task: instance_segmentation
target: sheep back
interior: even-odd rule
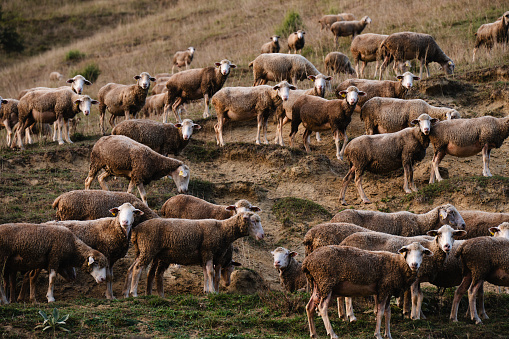
[[[338,245],[349,235],[359,232],[370,232],[370,230],[364,227],[358,226],[353,223],[343,222],[330,222],[317,225],[311,228],[304,237],[303,243],[305,247],[305,252],[306,256],[317,248],[330,245]]]
[[[229,219],[235,213],[226,209],[226,206],[219,206],[208,202],[202,199],[190,195],[180,194],[167,200],[161,208],[160,213],[164,218],[202,219],[207,219],[211,218],[219,220]]]

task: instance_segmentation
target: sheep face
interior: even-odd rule
[[[134,76],[134,80],[135,78],[137,81],[137,85],[143,89],[147,90],[150,86],[150,81],[156,82],[156,78],[150,76],[150,74],[146,72],[143,72],[139,75]]]
[[[278,43],[278,39],[281,37],[278,36],[272,36],[271,39],[274,43]]]
[[[140,216],[144,214],[144,212],[140,210],[135,208],[131,203],[125,203],[120,206],[110,209],[110,213],[114,216],[118,215],[117,219],[120,225],[123,229],[126,235],[128,237],[131,231],[132,227],[135,220],[135,216]]]
[[[410,72],[405,72],[404,74],[396,76],[398,77],[396,78],[402,82],[402,86],[408,89],[410,89],[413,85],[413,81],[417,81],[420,80],[420,77],[414,75]]]
[[[461,118],[460,113],[456,110],[453,109],[447,112],[446,113],[446,119],[449,120],[455,119],[459,119]]]
[[[99,101],[91,99],[88,95],[84,95],[74,101],[74,104],[78,106],[79,110],[86,116],[90,115],[91,107],[93,105],[99,104]]]
[[[181,132],[182,138],[185,140],[189,140],[191,137],[194,129],[198,130],[201,129],[201,126],[197,124],[193,123],[194,122],[190,119],[185,119],[180,123],[175,124],[175,127],[179,128]]]
[[[273,255],[274,259],[274,267],[279,270],[281,269],[285,269],[289,265],[291,258],[296,256],[298,253],[293,251],[289,251],[288,249],[281,247],[279,247],[270,253]]]
[[[261,220],[259,216],[256,214],[252,212],[242,212],[244,213],[239,213],[241,214],[244,221],[248,223],[248,229],[249,235],[257,240],[260,240],[264,238],[264,231],[261,224]]]
[[[302,39],[304,38],[305,31],[299,30],[295,33],[297,34],[297,38],[301,40]]]
[[[195,48],[193,47],[189,47],[187,50],[189,51],[191,57],[192,55],[193,57],[195,50]]]
[[[81,94],[83,90],[84,85],[91,85],[92,83],[86,79],[81,75],[76,75],[75,77],[71,78],[66,81],[67,83],[71,83],[71,87],[74,92],[78,94]]]
[[[437,230],[432,230],[427,232],[427,235],[435,237],[440,249],[447,254],[449,253],[452,248],[455,239],[464,236],[467,232],[463,230],[454,230],[450,225],[444,225]]]
[[[220,62],[217,62],[216,61],[215,66],[219,68],[222,75],[224,76],[229,75],[230,71],[230,69],[235,68],[236,68],[236,65],[231,63],[229,60],[225,59]]]
[[[323,75],[323,74],[316,75],[318,76],[310,75],[309,74],[308,79],[314,82],[314,87],[316,90],[319,96],[324,97],[326,89],[330,89],[330,82],[332,78],[333,77]]]
[[[284,101],[288,101],[289,95],[289,91],[292,90],[296,90],[296,87],[290,84],[286,81],[283,81],[273,87],[274,88],[272,89],[276,91],[278,96]]]
[[[190,171],[188,166],[186,165],[180,165],[176,170],[171,173],[171,177],[175,183],[177,187],[178,192],[181,193],[187,193],[190,177]]]
[[[449,60],[449,61],[442,65],[442,68],[448,75],[453,74],[455,66],[454,62],[451,60]]]
[[[438,122],[438,119],[432,118],[427,114],[421,114],[418,118],[413,120],[411,123],[412,127],[413,126],[418,124],[421,131],[424,135],[429,135],[431,129],[431,125],[432,125]]]
[[[258,207],[254,206],[248,201],[244,199],[241,199],[234,204],[236,205],[231,205],[227,207],[226,208],[226,209],[231,211],[235,211],[235,214],[246,212],[258,212],[262,210]]]
[[[101,283],[106,280],[106,266],[101,264],[98,260],[94,259],[94,256],[89,256],[88,261],[88,266],[90,269],[90,273],[97,283]]]
[[[458,211],[453,205],[448,204],[439,208],[439,215],[441,220],[443,224],[447,224],[455,228],[460,230],[464,230],[465,228],[465,222],[464,220]]]
[[[369,16],[365,16],[361,19],[361,23],[362,22],[366,24],[370,24],[372,22],[371,18],[367,17]]]
[[[339,92],[338,95],[341,98],[345,98],[346,102],[351,106],[352,106],[356,105],[358,101],[358,97],[366,95],[366,93],[362,91],[359,91],[357,87],[353,86],[349,86],[346,91],[344,90]]]
[[[432,256],[433,254],[429,249],[425,248],[418,242],[413,242],[411,245],[404,246],[397,251],[405,258],[405,260],[412,271],[417,271],[422,263],[423,255],[427,255]]]
[[[507,222],[505,222],[496,227],[491,227],[489,230],[491,234],[495,237],[501,237],[509,239],[509,223]]]

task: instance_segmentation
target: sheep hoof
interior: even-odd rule
[[[412,193],[412,190],[407,188],[403,190],[406,191],[404,192],[408,194]]]
[[[450,318],[450,321],[454,323],[457,323],[458,322],[457,318]]]
[[[55,302],[55,298],[53,297],[49,298],[51,297],[48,297],[48,303]]]
[[[476,325],[482,324],[482,323],[481,319],[477,319],[475,322]]]
[[[348,206],[348,203],[344,200],[342,200],[341,203],[342,205],[347,206]]]
[[[350,323],[358,321],[356,320],[358,319],[354,316],[350,316],[352,317],[349,317],[349,321]]]
[[[368,199],[363,199],[363,203],[366,204],[371,204],[371,201]]]
[[[64,144],[64,142],[65,141],[61,140],[59,141],[58,142],[59,146],[60,145]]]

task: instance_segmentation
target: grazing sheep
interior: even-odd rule
[[[211,219],[222,220],[227,219],[236,214],[249,211],[254,212],[258,212],[262,210],[258,207],[253,205],[248,201],[243,199],[238,201],[233,205],[226,206],[213,204],[199,198],[190,195],[180,194],[169,198],[162,206],[160,212],[162,217],[167,218],[198,219]]]
[[[279,53],[280,49],[280,47],[279,40],[280,36],[274,35],[275,36],[271,36],[270,39],[271,41],[266,43],[262,45],[261,49],[261,53]]]
[[[147,96],[144,107],[140,111],[141,116],[148,118],[154,115],[162,115],[164,110],[164,105],[167,99],[167,92],[149,96]],[[162,121],[165,122],[167,121]]]
[[[155,151],[165,156],[172,154],[177,155],[188,145],[194,130],[198,130],[202,127],[189,119],[185,119],[180,123],[175,124],[167,123],[161,123],[151,120],[136,119],[124,121],[113,128],[112,135],[123,135],[128,137],[151,148]]]
[[[438,181],[442,180],[439,171],[439,165],[442,159],[448,154],[458,157],[467,157],[475,155],[482,151],[483,161],[483,176],[492,176],[489,169],[490,153],[493,148],[500,148],[505,140],[509,135],[509,117],[497,118],[490,116],[467,119],[457,119],[441,122],[434,127],[429,136],[434,149],[434,153],[431,170],[430,183],[434,183],[435,177]]]
[[[57,272],[60,268],[71,267],[84,267],[93,276],[97,283],[103,282],[106,278],[107,259],[104,255],[88,246],[65,227],[24,223],[16,224],[0,224],[0,266],[8,272],[27,271],[38,269],[46,269],[49,273],[49,287],[46,295],[48,302],[54,302],[54,284]],[[7,303],[6,295],[3,289],[3,284],[0,284],[0,297],[2,302]]]
[[[179,106],[189,101],[196,100],[204,98],[205,106],[203,117],[206,118],[210,116],[209,111],[209,100],[214,94],[222,88],[230,73],[230,69],[238,67],[225,58],[220,62],[216,62],[214,66],[199,69],[187,70],[174,75],[167,81],[166,86],[168,90],[168,97],[165,104],[164,115],[167,116],[170,106],[178,123],[182,121],[177,110]]]
[[[309,141],[309,136],[312,131],[319,132],[331,129],[333,134],[336,146],[336,155],[338,159],[342,160],[344,151],[348,140],[346,130],[351,120],[351,116],[357,103],[359,96],[365,96],[364,92],[360,91],[354,86],[350,86],[348,89],[339,93],[345,99],[329,100],[314,96],[304,95],[300,96],[295,102],[292,109],[292,118],[290,138],[292,148],[293,147],[295,134],[298,132],[298,128],[301,122],[306,130],[303,134],[303,140],[306,151],[310,152]],[[340,151],[339,143],[341,135],[343,138],[343,146]]]
[[[301,55],[296,54],[292,55],[280,53],[272,53],[268,54],[261,54],[248,65],[253,68],[254,82],[253,86],[264,85],[269,81],[280,82],[284,80],[296,85],[298,80],[305,80],[310,75],[319,75],[320,73],[311,62]]]
[[[331,25],[334,23],[338,21],[351,21],[355,20],[355,16],[353,14],[349,13],[341,13],[337,15],[325,15],[318,21],[321,25],[320,31],[323,31],[323,29],[330,29]]]
[[[459,212],[461,213],[465,221],[466,226],[465,229],[468,233],[466,238],[471,238],[484,236],[488,236],[493,233],[492,228],[496,227],[501,224],[509,222],[509,213],[497,213],[474,210],[463,210]]]
[[[18,104],[19,124],[17,131],[18,145],[22,150],[24,147],[21,139],[26,129],[36,123],[49,123],[58,122],[58,135],[57,139],[59,144],[63,144],[62,133],[62,126],[64,130],[64,138],[68,143],[72,143],[69,135],[68,120],[72,118],[81,111],[86,116],[90,115],[91,105],[100,103],[92,99],[87,95],[80,95],[75,93],[67,87],[66,88],[51,90],[37,90],[28,93],[21,98]],[[32,143],[29,133],[29,143]]]
[[[405,211],[391,213],[387,213],[376,211],[362,210],[346,209],[336,214],[331,220],[332,223],[350,223],[364,227],[370,230],[407,237],[423,235],[432,230],[437,229],[444,225],[449,225],[457,229],[464,230],[466,223],[461,214],[452,204],[445,204],[434,208],[426,213],[420,214],[416,214]]]
[[[506,11],[501,18],[499,18],[496,22],[484,24],[480,26],[475,34],[476,39],[473,51],[473,57],[472,61],[475,62],[475,56],[478,49],[481,45],[485,45],[489,53],[495,43],[506,43],[509,35],[509,11]]]
[[[145,100],[147,96],[151,81],[155,82],[157,80],[145,71],[133,77],[137,82],[136,84],[128,85],[113,83],[109,83],[99,89],[98,98],[100,103],[99,107],[100,113],[100,126],[102,134],[105,135],[104,120],[106,109],[111,113],[110,122],[111,127],[115,127],[115,120],[116,116],[125,116],[125,120],[130,119],[131,114],[135,117],[145,104]]]
[[[333,296],[369,296],[375,294],[378,301],[375,336],[379,339],[383,338],[380,333],[382,317],[385,313],[386,336],[391,338],[390,329],[390,296],[398,296],[400,292],[406,290],[415,280],[424,255],[432,255],[432,252],[415,242],[399,249],[398,254],[381,251],[376,252],[363,250],[346,246],[328,246],[318,249],[305,258],[302,267],[310,285],[313,285],[313,290],[310,300],[306,306],[306,310],[311,337],[316,338],[317,336],[313,318],[315,309],[317,309],[323,320],[327,333],[333,338],[338,338],[333,330],[328,317],[327,309]]]
[[[289,35],[288,40],[288,44],[289,52],[287,53],[291,53],[293,49],[295,54],[299,51],[301,52],[305,44],[305,40],[304,37],[305,31],[301,30],[296,31],[298,32],[294,32]]]
[[[345,195],[347,187],[351,180],[355,177],[355,183],[357,187],[359,195],[364,203],[370,203],[362,188],[362,179],[363,173],[367,170],[373,173],[386,173],[403,167],[404,171],[404,183],[403,188],[406,193],[412,193],[412,191],[418,191],[413,179],[413,164],[423,159],[430,141],[429,138],[431,127],[438,121],[426,114],[422,114],[415,120],[411,124],[417,126],[407,128],[398,132],[378,135],[363,135],[351,141],[347,146],[345,150],[345,155],[350,164],[350,169],[344,178],[342,187],[340,193],[340,199],[342,204],[346,206]]]
[[[176,66],[180,69],[181,67],[185,66],[187,70],[194,57],[195,49],[194,47],[188,47],[188,49],[184,51],[178,51],[174,54],[172,62],[172,75],[174,72],[175,65]]]
[[[12,138],[14,126],[18,123],[18,105],[19,101],[15,99],[4,99],[0,97],[0,127],[4,126],[7,132],[6,139],[8,147],[11,145]]]
[[[264,139],[264,143],[268,145],[267,134],[267,122],[269,117],[277,108],[283,102],[288,100],[290,90],[294,90],[297,88],[284,80],[275,86],[264,85],[253,87],[226,87],[217,92],[212,98],[212,103],[216,111],[218,122],[214,126],[217,144],[224,147],[223,134],[223,127],[227,121],[243,121],[250,120],[256,117],[258,122],[258,126],[255,144],[260,145],[260,135],[263,127]]]
[[[411,126],[411,121],[418,118],[419,115],[425,113],[431,117],[440,120],[460,119],[460,113],[454,109],[445,107],[435,107],[420,99],[406,100],[394,98],[374,97],[366,102],[362,107],[360,118],[365,124],[366,134],[371,135],[381,133],[391,133],[396,132]]]
[[[54,71],[55,72],[51,72],[49,76],[49,80],[52,81],[61,81],[63,79],[63,75],[61,73]]]
[[[324,97],[326,89],[330,89],[330,82],[332,77],[321,74],[315,76],[311,75],[307,78],[313,82],[313,87],[306,90],[293,90],[289,92],[288,100],[283,102],[276,110],[276,118],[278,121],[275,143],[284,146],[283,137],[283,127],[287,122],[292,120],[293,113],[292,112],[293,106],[297,98],[298,98],[302,95],[311,95],[320,97]],[[316,134],[317,141],[320,141],[319,131]]]
[[[344,81],[336,88],[335,92],[337,97],[340,99],[339,92],[346,89],[351,86],[355,86],[366,93],[366,95],[360,98],[356,108],[359,112],[364,104],[370,99],[374,97],[383,97],[404,98],[410,88],[412,88],[414,82],[421,79],[410,72],[405,72],[404,74],[396,76],[399,81],[382,80],[349,79]]]
[[[177,190],[181,193],[185,193],[188,187],[190,176],[189,168],[180,161],[161,155],[150,148],[125,136],[119,135],[113,135],[100,138],[92,149],[90,159],[91,159],[90,170],[85,181],[85,190],[89,189],[92,182],[100,170],[104,168],[106,171],[97,178],[103,190],[109,190],[104,180],[111,175],[129,178],[130,181],[127,192],[130,193],[135,186],[137,187],[143,202],[147,203],[144,185],[148,185],[151,181],[159,179],[166,175],[171,176],[177,187]]]
[[[152,96],[159,94],[167,93],[168,90],[166,86],[166,82],[171,78],[168,77],[163,77],[165,78],[160,78],[153,87],[151,92]],[[147,100],[151,97],[149,96],[145,99]]]
[[[137,214],[135,221],[137,223],[150,219],[159,217],[156,213],[149,208],[146,204],[132,194],[124,192],[116,192],[100,190],[74,190],[62,194],[55,199],[51,207],[56,210],[56,220],[92,220],[111,216],[110,209],[127,202],[143,212],[143,214]]]
[[[339,74],[343,73],[352,75],[356,73],[352,66],[347,56],[340,52],[331,52],[326,55],[324,62],[325,68],[327,73]]]
[[[93,84],[81,75],[77,75],[72,78],[69,79],[65,82],[71,84],[70,87],[72,91],[78,94],[82,94],[83,89],[85,84],[89,86]],[[50,89],[50,90],[61,89],[70,88],[67,86],[62,86],[57,88],[41,87],[37,87],[23,90],[19,94],[17,99],[21,99],[26,93],[37,90]]]
[[[280,282],[283,287],[285,291],[294,292],[307,286],[307,282],[306,277],[302,269],[302,263],[299,263],[294,257],[298,255],[298,253],[287,249],[282,247],[279,247],[270,253],[274,256],[274,267],[278,270]]]
[[[441,49],[431,35],[421,33],[409,32],[400,32],[394,33],[384,40],[380,46],[381,54],[384,58],[384,62],[381,64],[379,79],[382,79],[383,72],[393,57],[395,62],[394,67],[399,63],[406,60],[418,59],[421,63],[419,77],[422,78],[422,71],[425,66],[428,78],[430,75],[428,65],[431,61],[439,63],[446,74],[452,74],[454,71],[455,64]]]
[[[214,261],[237,239],[249,235],[258,240],[264,238],[264,232],[258,215],[252,212],[243,212],[224,220],[205,219],[201,220],[179,219],[168,219],[162,218],[148,220],[137,226],[134,230],[131,238],[136,250],[136,258],[129,270],[127,275],[125,296],[137,296],[137,287],[142,270],[155,258],[166,263],[173,263],[185,265],[201,265],[204,273],[204,293],[216,292],[214,285],[214,276],[220,272],[214,272]]]
[[[338,37],[345,36],[352,36],[352,40],[355,36],[360,34],[368,24],[369,24],[373,21],[367,16],[364,16],[361,20],[357,21],[356,20],[350,21],[338,21],[332,24],[330,28],[331,31],[334,35],[336,45],[338,42]]]
[[[356,225],[352,223],[342,222],[329,222],[317,225],[308,230],[304,237],[303,243],[305,248],[305,255],[307,256],[318,248],[330,245],[338,245],[347,237],[352,234],[359,232],[370,232],[371,230],[367,228]]]

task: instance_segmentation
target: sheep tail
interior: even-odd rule
[[[59,204],[59,202],[61,198],[60,196],[56,198],[53,203],[52,206],[53,209],[57,209]]]
[[[253,61],[249,63],[248,67],[251,68],[253,67],[254,61]]]

